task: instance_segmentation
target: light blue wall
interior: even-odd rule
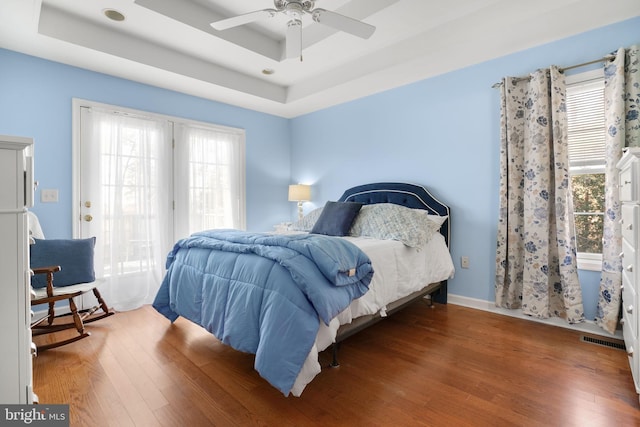
[[[640,42],[640,17],[631,20],[490,61],[294,119],[288,120],[68,66],[0,49],[0,134],[31,136],[36,139],[36,176],[42,188],[59,188],[61,202],[54,204],[36,203],[34,209],[43,219],[44,226],[50,237],[69,237],[71,233],[71,98],[78,98],[247,129],[247,225],[250,230],[264,230],[295,215],[295,206],[286,200],[287,185],[292,182],[313,183],[313,202],[305,204],[305,211],[339,197],[345,188],[362,183],[391,180],[424,184],[452,208],[452,252],[457,268],[455,278],[450,281],[450,293],[488,301],[494,301],[493,281],[498,192],[499,93],[490,87],[506,75],[524,75],[535,69],[554,64],[566,66],[598,58],[620,47]],[[594,318],[599,274],[591,272],[581,272],[587,318]],[[470,256],[471,266],[467,271],[458,267],[461,254]]]
[[[246,133],[246,154],[247,228],[254,230],[270,229],[275,224],[290,217],[290,205],[286,202],[290,173],[290,145],[289,120],[179,93],[0,49],[0,134],[28,136],[35,138],[35,175],[41,189],[59,189],[59,203],[36,203],[33,209],[39,216],[48,237],[70,237],[72,233],[72,158],[72,97],[245,129]],[[39,201],[39,190],[35,196]]]
[[[499,173],[499,91],[491,86],[507,75],[519,76],[552,64],[567,66],[599,58],[620,47],[640,42],[640,17],[621,23],[517,53],[293,119],[292,124],[292,180],[314,185],[314,200],[306,207],[322,206],[326,200],[336,200],[347,187],[368,182],[393,180],[418,183],[428,186],[438,198],[450,205],[452,210],[452,252],[457,271],[450,283],[449,293],[489,301],[494,301],[495,250]],[[599,273],[580,272],[587,318],[594,319]],[[470,269],[459,269],[459,261],[462,254],[470,257]]]

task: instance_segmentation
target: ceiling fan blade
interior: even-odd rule
[[[289,58],[301,57],[302,41],[301,42],[302,34],[302,24],[301,20],[297,19],[291,19],[287,25],[285,45],[286,43],[286,57]]]
[[[314,21],[331,27],[338,30],[343,31],[362,38],[367,39],[374,33],[376,27],[358,20],[333,12],[320,8],[316,8],[311,13]]]
[[[235,27],[250,23],[258,20],[270,18],[275,16],[277,12],[275,9],[265,9],[244,14],[229,18],[214,22],[210,24],[214,29],[219,30],[224,30]]]

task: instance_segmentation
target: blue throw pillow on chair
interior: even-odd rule
[[[94,256],[95,237],[84,239],[35,239],[35,244],[30,245],[30,264],[32,268],[59,265],[62,269],[54,275],[54,286],[59,287],[91,282],[95,281]],[[32,287],[37,288],[46,288],[46,275],[34,275],[32,279]]]

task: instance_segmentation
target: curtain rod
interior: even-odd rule
[[[557,69],[561,72],[597,63],[611,60],[615,59],[615,55],[608,55],[602,58],[566,67]],[[517,81],[526,80],[531,78],[531,76],[526,76],[524,77],[519,77],[515,79]],[[493,88],[497,88],[501,86],[503,82],[498,82],[491,86]]]

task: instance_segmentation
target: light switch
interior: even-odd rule
[[[43,203],[54,203],[58,202],[58,189],[42,189],[41,192],[41,196],[40,201]]]
[[[461,267],[465,269],[468,269],[469,267],[469,257],[467,256],[461,256]]]

